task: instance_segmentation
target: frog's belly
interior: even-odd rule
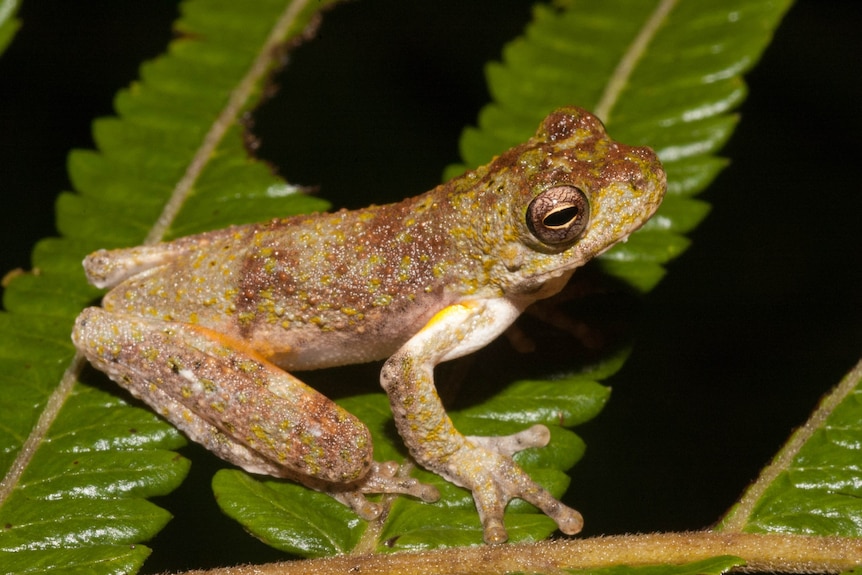
[[[274,326],[263,325],[242,336],[253,348],[277,365],[287,370],[309,370],[374,361],[388,358],[424,326],[442,306],[427,307],[418,305],[403,309],[391,316],[387,313],[394,310],[372,310],[364,314],[361,321],[348,322],[342,325],[326,327],[310,324],[284,329]]]

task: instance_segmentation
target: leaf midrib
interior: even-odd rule
[[[594,113],[607,125],[611,119],[611,112],[621,95],[638,62],[647,51],[648,46],[679,0],[661,0],[621,58],[610,77],[600,98],[594,109]]]
[[[230,127],[237,121],[242,110],[254,92],[254,88],[270,69],[274,54],[291,26],[307,4],[309,0],[294,0],[288,5],[280,18],[276,22],[253,63],[236,88],[232,91],[227,103],[203,138],[184,174],[174,188],[160,215],[146,237],[144,244],[149,245],[162,241],[165,235],[188,198],[194,186]]]

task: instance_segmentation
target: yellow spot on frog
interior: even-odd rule
[[[423,326],[422,331],[429,329],[432,326],[442,321],[447,321],[447,318],[457,313],[461,313],[473,306],[468,302],[464,303],[454,304],[443,309],[438,312]]]
[[[245,360],[243,361],[238,361],[236,365],[238,369],[239,369],[245,373],[252,373],[258,370],[259,366],[257,362],[250,360]]]
[[[380,294],[373,300],[372,305],[378,307],[387,306],[392,303],[393,297],[389,294]]]

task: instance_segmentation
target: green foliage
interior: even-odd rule
[[[187,0],[168,54],[142,67],[140,80],[115,98],[117,117],[96,120],[93,129],[98,151],[73,151],[68,168],[76,192],[61,195],[56,215],[63,238],[40,241],[33,254],[34,272],[14,278],[5,290],[0,332],[3,336],[0,459],[5,480],[0,489],[0,563],[10,572],[44,572],[60,566],[67,572],[134,572],[150,551],[138,543],[153,537],[169,516],[144,499],[171,491],[183,478],[190,463],[173,452],[184,441],[176,431],[145,410],[132,407],[99,388],[104,379],[76,363],[68,334],[75,314],[98,299],[100,292],[85,284],[79,261],[91,249],[136,244],[234,224],[325,208],[325,203],[298,192],[245,153],[241,119],[262,97],[268,72],[277,62],[276,44],[298,37],[324,3],[288,3],[265,0],[234,4],[214,0]],[[585,1],[558,9],[539,5],[526,35],[506,47],[503,63],[488,66],[489,81],[495,102],[481,111],[478,128],[466,130],[462,141],[465,163],[471,167],[529,136],[549,109],[573,102],[598,112],[616,140],[656,147],[668,169],[669,193],[659,213],[641,232],[603,257],[603,268],[644,291],[660,279],[663,264],[686,249],[685,235],[700,222],[708,208],[692,197],[708,185],[725,163],[714,156],[736,123],[731,111],[746,94],[740,75],[755,63],[788,2],[660,3],[671,11],[659,13],[649,2],[621,1]],[[253,534],[278,549],[307,556],[352,552],[360,544],[378,551],[411,550],[481,542],[481,530],[468,493],[420,470],[414,476],[439,487],[444,498],[434,506],[396,497],[384,524],[370,526],[328,497],[283,481],[257,479],[233,469],[217,472],[212,485],[222,508]],[[566,471],[583,455],[584,443],[567,428],[595,417],[607,399],[608,389],[597,382],[617,370],[623,358],[613,357],[589,369],[548,381],[516,381],[483,403],[452,413],[459,428],[471,434],[507,434],[539,421],[552,427],[552,445],[518,454],[519,463],[557,495],[568,486]],[[851,395],[773,484],[757,508],[757,529],[852,534],[855,527],[822,520],[812,509],[859,524],[858,491],[859,399]],[[378,394],[344,399],[341,403],[370,425],[378,459],[404,459],[400,443],[393,435],[385,398]],[[554,531],[553,521],[515,501],[505,517],[513,541],[539,540]],[[739,563],[720,558],[656,573],[718,573]],[[0,19],[0,49],[9,41],[17,24]]]
[[[99,151],[75,150],[69,155],[68,170],[77,193],[61,194],[57,208],[57,227],[67,239],[85,241],[90,248],[136,245],[149,238],[156,241],[235,224],[323,209],[327,204],[300,193],[275,176],[265,164],[249,159],[244,146],[242,116],[259,102],[269,72],[278,63],[268,50],[276,50],[277,43],[301,33],[302,26],[321,5],[292,17],[284,2],[263,0],[244,6],[220,3],[217,8],[206,2],[184,2],[183,15],[175,27],[184,36],[172,43],[168,55],[142,66],[140,80],[115,98],[116,117],[95,120],[92,131]],[[299,18],[281,24],[280,18]],[[287,6],[303,6],[297,1]]]
[[[127,573],[150,553],[146,548],[129,545],[152,537],[171,519],[168,513],[144,499],[172,492],[185,477],[190,462],[171,451],[185,443],[180,434],[146,410],[129,407],[111,394],[78,385],[33,453],[25,471],[3,503],[0,518],[6,528],[0,532],[0,564],[13,573],[43,573],[59,568],[87,572],[99,566],[100,573]],[[19,370],[5,369],[4,383],[10,397],[4,399],[4,446],[12,443],[7,433],[27,428],[34,410],[26,409],[27,401],[37,400],[42,383],[34,376],[29,387],[22,386]],[[3,469],[7,469],[13,458],[6,456]]]
[[[16,32],[20,26],[20,21],[15,18],[20,3],[16,0],[0,0],[0,53],[2,53],[12,40]]]
[[[142,243],[150,235],[179,235],[227,224],[323,208],[325,203],[294,192],[260,163],[247,159],[238,119],[259,101],[269,71],[277,62],[273,44],[299,35],[322,3],[293,12],[281,2],[261,0],[252,4],[187,2],[176,28],[183,36],[172,43],[169,54],[142,67],[142,80],[116,96],[117,117],[97,120],[93,129],[99,151],[72,151],[68,171],[78,193],[62,193],[57,205],[57,221],[64,238],[40,241],[33,254],[34,272],[13,278],[4,292],[5,313],[0,316],[0,334],[4,337],[0,437],[0,463],[4,478],[0,494],[0,564],[14,572],[44,572],[61,565],[68,572],[127,573],[136,570],[150,551],[136,543],[151,539],[169,520],[169,514],[144,499],[171,492],[185,477],[190,462],[170,451],[184,444],[179,432],[147,411],[133,408],[108,393],[75,382],[83,363],[75,360],[69,335],[75,314],[99,297],[99,292],[86,284],[79,262],[92,249]],[[173,197],[183,216],[162,226],[153,226]],[[88,371],[82,378],[92,381],[94,374]]]
[[[326,495],[289,482],[256,478],[236,469],[222,469],[216,473],[213,479],[213,490],[223,511],[229,516],[243,524],[244,528],[267,544],[285,552],[306,557],[318,557],[348,553],[356,546],[367,525],[354,514],[350,509]]]
[[[862,363],[859,363],[821,403],[806,425],[795,432],[782,450],[718,527],[719,531],[772,532],[804,535],[827,534],[848,537],[862,537],[862,459],[859,454],[862,443]]]

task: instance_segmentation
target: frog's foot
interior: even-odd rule
[[[508,537],[503,522],[505,507],[511,499],[520,498],[532,504],[554,520],[562,532],[570,535],[578,533],[583,528],[583,519],[580,513],[557,500],[546,490],[530,478],[528,474],[513,461],[510,455],[527,448],[547,445],[550,433],[545,426],[537,425],[511,436],[493,437],[467,437],[467,442],[447,460],[446,469],[440,470],[450,481],[471,490],[483,526],[485,543],[504,543]]]
[[[434,486],[422,483],[411,477],[403,476],[399,472],[403,468],[397,463],[392,461],[380,462],[374,461],[368,472],[361,480],[345,486],[328,490],[322,489],[338,501],[349,507],[360,517],[365,520],[370,521],[377,519],[382,513],[385,505],[369,501],[364,494],[399,494],[408,495],[429,503],[438,501],[440,497],[439,492]]]

